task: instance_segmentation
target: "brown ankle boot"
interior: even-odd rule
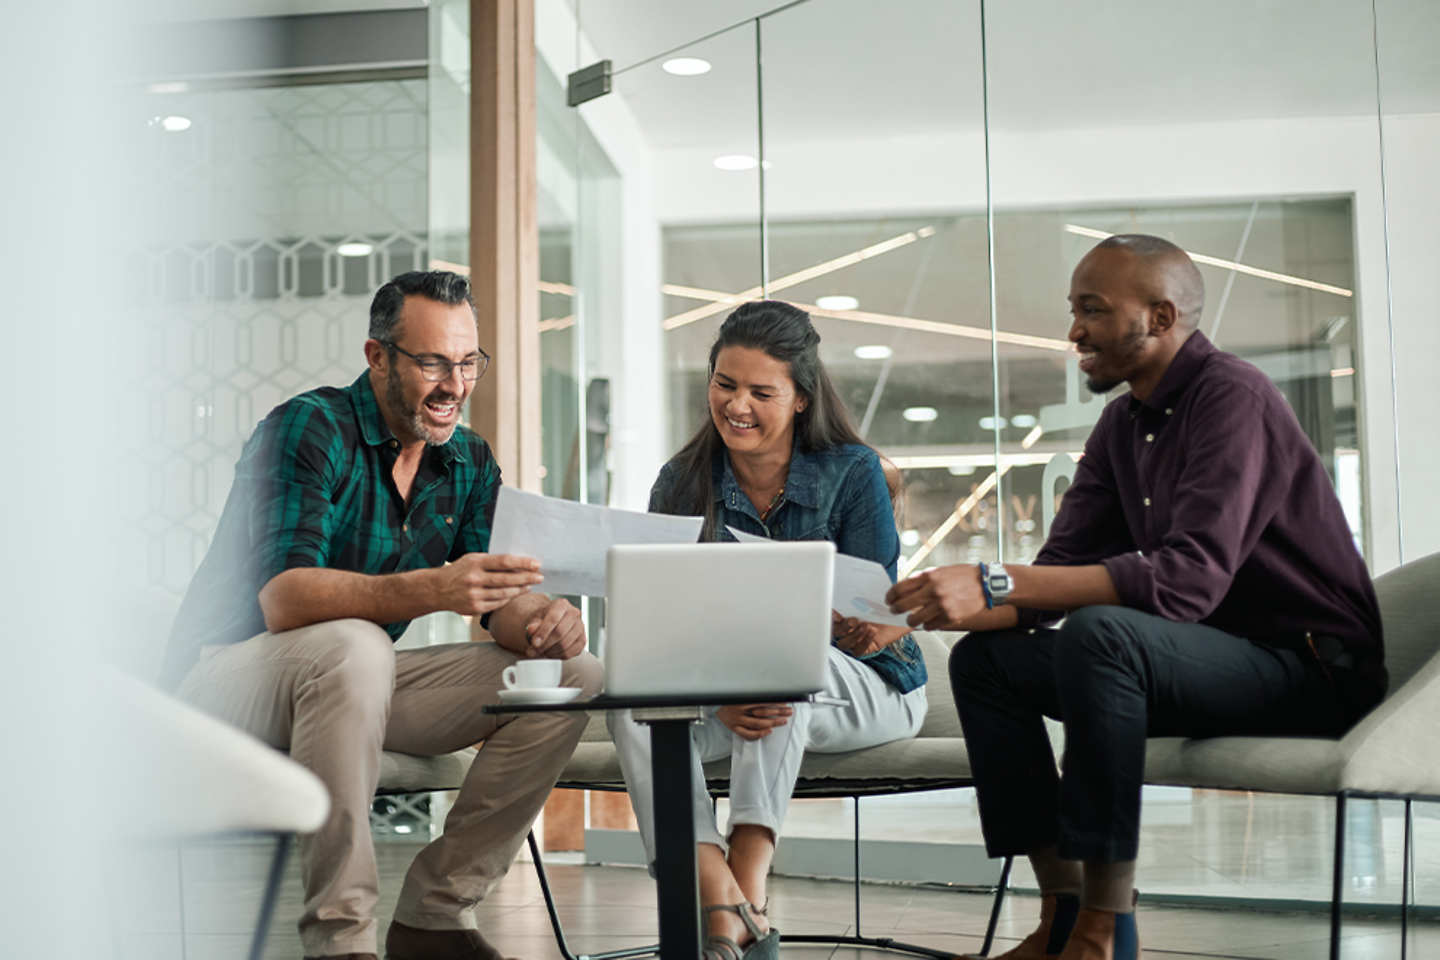
[[[1057,960],[1140,960],[1142,955],[1134,913],[1119,913],[1086,908],[1080,910],[1064,950]]]
[[[503,955],[493,947],[475,930],[426,930],[409,926],[393,920],[386,936],[385,960],[504,960]]]
[[[991,960],[1048,960],[1059,956],[1066,943],[1079,911],[1079,902],[1077,897],[1069,895],[1044,895],[1041,900],[1041,919],[1039,927],[1012,949]],[[964,960],[986,960],[979,955],[966,954]]]

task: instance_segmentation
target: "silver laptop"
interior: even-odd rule
[[[718,702],[811,694],[822,689],[827,679],[835,547],[827,541],[754,544],[615,545],[608,550],[606,635],[604,652],[605,694],[616,697],[716,697]]]

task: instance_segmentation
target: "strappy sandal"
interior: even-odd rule
[[[779,931],[772,927],[768,933],[763,933],[750,914],[764,914],[747,901],[733,905],[720,904],[704,907],[708,927],[708,914],[719,911],[730,912],[737,914],[755,940],[743,950],[732,938],[710,933],[706,938],[701,960],[778,960],[778,950],[780,939]]]

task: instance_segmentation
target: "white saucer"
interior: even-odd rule
[[[500,689],[499,694],[500,702],[515,704],[555,704],[566,703],[578,697],[582,693],[582,688],[560,687],[558,688],[511,689]]]

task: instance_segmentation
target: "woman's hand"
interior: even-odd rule
[[[832,635],[835,639],[837,647],[855,657],[862,657],[875,653],[896,642],[912,632],[910,628],[875,624],[852,617],[844,617],[836,611],[832,611]]]
[[[746,740],[758,740],[770,735],[774,728],[785,725],[794,711],[791,706],[784,704],[754,704],[750,705],[731,705],[718,708],[716,716],[724,725],[737,735]]]

